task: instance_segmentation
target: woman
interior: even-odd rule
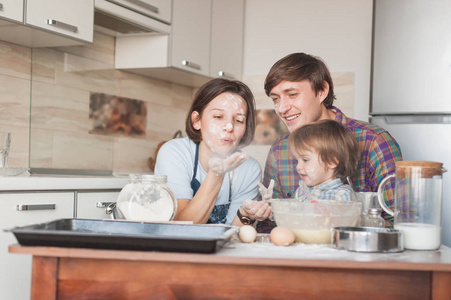
[[[215,223],[221,223],[238,226],[245,224],[251,224],[256,220],[263,220],[271,215],[271,209],[265,201],[246,201],[246,205],[242,205],[246,199],[256,200],[258,196],[258,183],[261,178],[261,169],[257,161],[237,151],[251,142],[255,131],[255,109],[254,98],[249,88],[241,82],[218,78],[205,83],[196,93],[186,119],[186,132],[188,137],[180,139],[174,139],[164,144],[158,153],[155,169],[155,174],[168,175],[168,184],[178,200],[178,207],[175,220],[192,221],[196,224]]]

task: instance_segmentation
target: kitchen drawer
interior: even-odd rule
[[[30,299],[31,277],[31,256],[25,255],[13,255],[8,253],[8,246],[17,242],[13,234],[9,232],[4,232],[5,229],[10,229],[17,226],[22,226],[31,224],[40,223],[62,218],[72,218],[74,211],[74,192],[40,192],[18,193],[6,193],[0,193],[0,281],[0,294],[2,299]],[[38,210],[17,210],[18,205],[25,209],[32,209],[41,208]],[[47,209],[41,205],[54,205],[54,208]]]
[[[112,219],[112,214],[106,214],[106,206],[110,203],[115,203],[118,197],[120,190],[116,191],[106,192],[105,191],[97,192],[78,192],[76,198],[76,218],[83,219]]]

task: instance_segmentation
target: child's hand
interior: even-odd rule
[[[311,200],[312,200],[309,189],[303,180],[300,180],[298,189],[296,191],[295,198],[300,200],[304,202],[308,202]]]
[[[262,183],[258,182],[257,183],[259,186],[259,193],[261,194],[262,200],[266,201],[272,199],[274,183],[274,181],[272,178],[269,184],[267,189]]]

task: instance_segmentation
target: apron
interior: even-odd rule
[[[206,224],[225,224],[227,215],[231,200],[231,193],[230,176],[229,178],[229,203],[223,204],[215,205],[213,210]],[[196,144],[196,150],[194,162],[193,176],[191,182],[191,187],[193,190],[193,197],[197,192],[202,184],[195,178],[197,173],[198,161],[199,144]]]

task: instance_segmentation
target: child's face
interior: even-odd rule
[[[334,169],[336,166],[336,164],[326,164],[322,162],[317,152],[309,150],[302,151],[291,151],[298,162],[296,168],[297,172],[300,176],[307,186],[315,186],[322,183],[335,179],[334,173]]]

